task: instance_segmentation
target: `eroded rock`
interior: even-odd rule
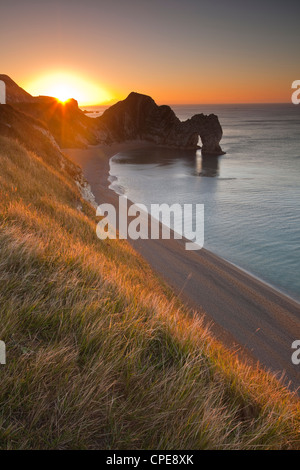
[[[96,118],[101,134],[101,138],[109,142],[140,139],[154,142],[158,145],[180,148],[193,149],[198,148],[199,135],[202,142],[202,153],[205,155],[219,155],[224,154],[220,146],[220,142],[223,134],[222,129],[217,116],[213,114],[207,116],[203,114],[198,114],[183,122],[179,120],[172,109],[168,106],[158,106],[152,98],[148,96],[132,92],[126,99],[115,104],[105,111],[102,116]]]

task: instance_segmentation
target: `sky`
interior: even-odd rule
[[[257,102],[287,102],[291,100],[291,83],[300,77],[299,57],[300,53],[300,0],[271,1],[267,0],[53,0],[11,0],[0,4],[0,73],[5,73],[32,94],[55,94],[76,99],[83,105],[111,102],[124,98],[132,91],[150,95],[160,104],[236,103]]]

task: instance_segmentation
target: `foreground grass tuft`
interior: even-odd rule
[[[1,366],[0,411],[0,449],[298,449],[300,445],[300,410],[298,400],[269,374],[242,364],[213,339],[202,323],[201,316],[188,312],[125,241],[99,241],[95,234],[95,215],[93,210],[80,196],[71,176],[57,168],[11,139],[0,137],[0,338],[7,344],[7,366]]]

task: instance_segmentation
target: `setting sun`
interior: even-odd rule
[[[66,102],[69,99],[74,96],[74,97],[78,95],[78,92],[75,90],[74,92],[70,90],[70,89],[67,85],[63,84],[58,84],[53,86],[54,87],[48,90],[50,91],[46,94],[52,96],[53,96],[62,102]]]
[[[76,99],[80,105],[92,105],[105,103],[110,101],[113,99],[113,95],[104,88],[93,83],[88,80],[71,73],[60,72],[43,76],[32,82],[27,84],[27,88],[30,93],[34,95],[42,95],[54,97],[63,102],[64,102],[71,98]]]

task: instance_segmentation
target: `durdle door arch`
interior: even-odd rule
[[[6,86],[4,81],[0,80],[0,104],[6,104]]]

